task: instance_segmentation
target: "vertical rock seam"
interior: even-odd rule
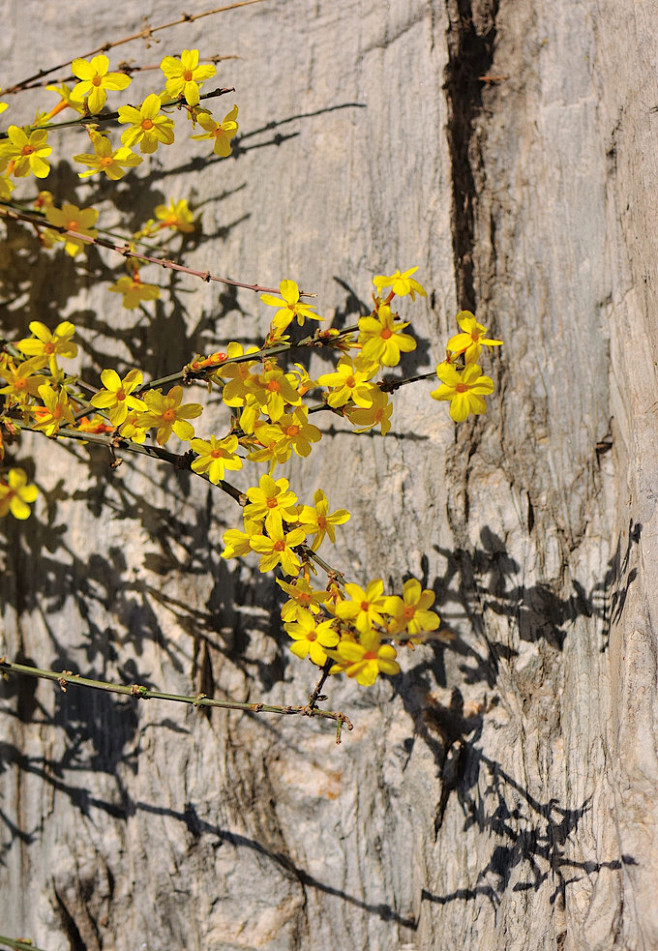
[[[496,21],[500,0],[475,0],[475,14],[473,0],[445,0],[449,26],[447,32],[448,63],[446,67],[444,89],[446,94],[448,113],[447,134],[451,163],[452,197],[452,236],[457,302],[459,308],[475,311],[477,303],[474,278],[475,208],[478,193],[477,180],[482,167],[481,152],[474,139],[475,121],[482,108],[482,89],[485,82],[479,77],[486,76],[492,64],[496,34]]]

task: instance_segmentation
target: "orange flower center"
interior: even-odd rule
[[[79,222],[74,219],[69,221],[68,221],[66,225],[66,229],[70,231],[79,231]]]
[[[154,127],[154,122],[149,118],[147,118],[142,121],[141,126],[142,130],[148,131]]]
[[[378,656],[376,652],[365,652],[363,656],[363,660],[366,661],[370,661],[375,660],[376,662]]]
[[[279,392],[281,388],[280,383],[276,380],[270,380],[267,385],[267,389],[272,392]]]
[[[455,391],[458,393],[462,393],[467,392],[469,388],[467,384],[462,383],[458,383],[455,387]]]
[[[321,515],[319,515],[317,519],[318,525],[320,529],[324,529],[326,528],[327,520],[325,516]]]
[[[412,619],[415,614],[415,606],[411,605],[407,605],[404,610],[404,617],[408,620]]]
[[[381,335],[380,335],[382,339],[389,339],[392,335],[392,330],[388,328],[384,328],[386,329],[382,330]]]
[[[311,601],[311,595],[307,593],[303,592],[298,595],[298,600],[300,604],[304,605],[308,605]]]
[[[100,163],[101,167],[106,168],[113,164],[114,160],[112,156],[106,156],[100,159]]]
[[[210,452],[211,457],[215,459],[223,457],[222,456],[222,450],[218,448]]]
[[[187,82],[192,81],[193,79],[193,71],[189,70],[185,70],[183,73],[183,79]]]
[[[317,632],[315,630],[308,632],[306,635],[306,639],[311,642],[314,642],[317,638]]]
[[[57,420],[61,418],[62,414],[62,408],[60,404],[58,402],[52,412],[52,415],[53,419]]]
[[[100,75],[96,74],[91,81],[93,86],[98,87],[102,85],[102,78]]]
[[[14,390],[22,390],[26,388],[26,378],[20,378],[15,381],[14,386]]]
[[[50,355],[54,354],[56,351],[55,343],[51,342],[47,342],[44,347],[44,353]]]
[[[350,388],[351,388],[355,387],[356,383],[354,376],[350,375],[346,378],[345,383],[345,385]]]
[[[163,414],[163,418],[165,422],[169,423],[173,422],[176,418],[176,410],[172,408],[168,408]]]
[[[21,154],[27,156],[33,154],[35,150],[34,147],[29,144],[26,144],[26,145],[22,147]]]
[[[293,437],[299,434],[300,429],[301,428],[297,425],[292,424],[285,430],[285,434],[290,437]]]
[[[266,504],[269,509],[273,509],[277,507],[278,507],[278,500],[275,498],[268,498],[266,502]]]
[[[369,602],[365,601],[362,601],[360,605],[360,610],[366,613],[369,609]]]
[[[283,551],[285,548],[285,542],[284,540],[280,540],[274,543],[273,550],[279,552]]]
[[[122,402],[126,399],[126,395],[125,391],[121,388],[116,392],[116,398],[118,402]]]

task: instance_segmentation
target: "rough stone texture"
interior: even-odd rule
[[[407,309],[421,344],[404,369],[428,370],[439,358],[459,307],[471,307],[506,347],[492,360],[499,393],[485,417],[456,431],[426,382],[399,392],[390,436],[357,438],[336,429],[306,463],[298,460],[284,472],[307,501],[319,484],[354,514],[331,557],[355,581],[381,576],[394,587],[410,572],[435,589],[447,637],[404,656],[402,676],[370,690],[332,681],[329,704],[351,716],[356,727],[337,749],[330,730],[315,722],[194,711],[12,680],[3,687],[0,755],[0,933],[27,934],[47,949],[431,949],[650,949],[658,947],[656,693],[657,440],[656,435],[656,31],[658,3],[605,0],[314,0],[272,1],[166,32],[157,48],[125,47],[112,56],[147,63],[187,46],[241,57],[222,66],[222,81],[235,87],[243,133],[234,160],[204,163],[181,141],[137,183],[79,189],[87,201],[105,199],[106,221],[137,227],[163,197],[191,196],[203,210],[204,236],[185,253],[188,263],[240,279],[274,283],[288,275],[318,292],[321,309],[341,324],[367,302],[371,275],[417,264],[430,296]],[[313,680],[311,669],[292,661],[276,622],[273,580],[219,559],[221,530],[238,522],[232,503],[186,476],[138,462],[111,474],[103,455],[32,440],[21,446],[19,459],[36,473],[44,498],[30,523],[3,522],[2,654],[101,677],[237,699],[302,702]],[[3,255],[3,333],[23,331],[30,319],[69,316],[81,327],[85,366],[140,365],[151,375],[174,370],[194,351],[258,334],[266,319],[256,297],[159,274],[165,292],[152,323],[122,312],[106,288],[117,262],[91,251],[89,277],[66,261],[44,262],[26,232],[11,226]],[[2,84],[137,28],[178,15],[177,3],[85,3],[83,17],[59,3],[2,3]],[[64,198],[78,182],[65,161],[47,183]],[[65,137],[69,153],[82,150],[79,137]]]

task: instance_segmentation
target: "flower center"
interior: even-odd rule
[[[364,612],[368,612],[369,608],[369,602],[365,601],[362,601],[360,605],[360,610]]]
[[[376,662],[378,656],[376,652],[365,652],[363,656],[363,660],[366,661],[370,661],[375,660]]]
[[[298,600],[300,604],[304,605],[308,605],[311,601],[311,595],[307,593],[303,592],[298,595]]]
[[[309,642],[314,642],[317,638],[317,632],[314,630],[307,633],[306,638]]]
[[[148,131],[154,127],[154,122],[149,118],[147,118],[142,121],[141,126],[142,130]]]
[[[190,70],[185,70],[183,73],[183,79],[187,82],[192,81],[193,79],[193,72]]]
[[[121,388],[120,389],[116,391],[116,396],[117,402],[121,402],[125,400],[126,399],[126,395],[125,391]]]
[[[49,342],[44,345],[44,353],[50,355],[55,354],[56,350],[55,344],[53,342]]]
[[[349,375],[346,379],[345,381],[345,385],[350,388],[355,388],[353,387],[357,384],[353,375]]]
[[[325,516],[321,515],[319,515],[317,519],[318,525],[320,529],[326,529],[327,520]]]
[[[458,393],[462,393],[467,392],[469,388],[467,384],[462,383],[458,383],[455,387],[455,391]]]
[[[163,419],[168,423],[173,422],[176,418],[176,411],[172,408],[168,408],[163,414]]]
[[[112,156],[106,156],[100,159],[100,164],[102,168],[107,168],[113,164],[114,160]]]
[[[34,147],[29,144],[26,144],[26,145],[22,147],[21,154],[27,156],[33,154],[35,150]]]
[[[280,540],[274,543],[273,550],[279,552],[283,551],[285,548],[285,542],[284,540]]]
[[[382,339],[389,339],[392,335],[392,330],[389,328],[384,328],[386,329],[382,330],[381,335],[380,335]]]
[[[277,507],[278,507],[278,500],[275,498],[269,498],[266,500],[266,504],[269,509],[273,509]]]
[[[26,388],[26,378],[20,378],[15,381],[14,386],[14,390],[22,390]]]
[[[70,231],[79,231],[79,222],[74,219],[69,221],[68,221],[66,225],[66,229]]]
[[[293,437],[299,434],[300,429],[301,428],[297,425],[292,424],[285,430],[285,434],[290,437]]]
[[[57,420],[61,418],[62,414],[62,408],[61,406],[58,402],[52,412],[52,415],[53,419]]]
[[[210,452],[210,454],[212,458],[217,459],[222,457],[222,450],[220,449],[216,449]]]
[[[101,86],[102,82],[102,78],[100,75],[96,74],[91,81],[94,86],[97,87]]]
[[[412,619],[415,614],[415,607],[412,605],[407,605],[404,610],[404,617],[408,620]]]
[[[281,388],[280,383],[276,380],[270,380],[267,385],[267,389],[272,392],[279,392]]]

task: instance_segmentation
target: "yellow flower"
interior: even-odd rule
[[[274,423],[267,423],[257,430],[257,437],[259,441],[270,446],[273,455],[278,462],[284,462],[289,456],[291,447],[298,456],[305,457],[311,453],[311,443],[317,443],[321,438],[321,431],[315,426],[308,423],[308,408],[304,406],[299,406],[290,413],[285,413]]]
[[[137,420],[141,413],[135,410],[128,413],[126,420],[121,426],[118,433],[123,437],[141,445],[145,442],[146,438],[147,427],[138,426]]]
[[[282,298],[278,298],[271,294],[261,294],[261,300],[269,306],[278,307],[277,311],[272,320],[273,327],[278,331],[284,331],[295,317],[299,325],[303,326],[306,318],[322,321],[324,319],[315,313],[312,307],[300,302],[299,286],[292,280],[282,280],[279,287]]]
[[[127,420],[129,410],[147,411],[147,404],[142,400],[129,394],[143,383],[143,377],[142,372],[133,368],[122,380],[114,369],[104,369],[101,374],[101,379],[104,389],[93,396],[90,402],[94,407],[108,411],[109,418],[114,427],[119,427]]]
[[[199,439],[191,439],[190,447],[200,455],[191,464],[192,471],[202,474],[206,474],[211,482],[216,485],[223,479],[225,469],[238,470],[242,468],[242,461],[235,451],[238,445],[238,440],[236,436],[230,435],[220,440],[214,436],[210,436],[210,442]]]
[[[298,498],[294,493],[288,490],[289,483],[287,479],[283,478],[276,481],[268,474],[260,476],[259,487],[249,488],[246,493],[250,503],[244,508],[244,518],[260,523],[265,522],[265,528],[271,535],[273,530],[282,528],[282,519],[288,521],[296,521],[298,515],[296,505]]]
[[[358,322],[360,333],[357,341],[362,345],[362,355],[365,359],[378,362],[389,367],[395,366],[400,363],[400,351],[409,352],[416,349],[416,341],[412,336],[400,332],[408,326],[408,322],[400,322],[396,324],[390,306],[381,304],[376,314],[362,318]]]
[[[224,533],[223,538],[225,548],[220,557],[227,559],[247,555],[251,550],[251,538],[260,532],[261,525],[245,519],[244,526],[246,530],[245,532],[235,529],[230,529]]]
[[[428,589],[422,590],[419,580],[411,579],[404,583],[402,598],[395,596],[387,597],[385,609],[392,619],[389,625],[389,633],[396,634],[406,630],[410,634],[418,634],[424,631],[435,631],[439,626],[440,620],[438,615],[428,609],[433,605],[435,598],[434,592]]]
[[[81,101],[86,95],[89,111],[93,114],[100,112],[107,99],[107,90],[124,90],[130,83],[132,79],[124,73],[116,72],[108,73],[109,60],[104,54],[93,57],[91,61],[82,58],[74,59],[71,68],[73,75],[81,81],[76,84],[70,94],[72,100]]]
[[[73,427],[75,423],[73,413],[67,393],[63,390],[56,391],[47,382],[39,387],[38,392],[45,406],[33,407],[32,411],[36,419],[33,429],[44,432],[48,436],[53,436],[64,422]]]
[[[270,416],[271,420],[275,422],[283,416],[287,406],[298,406],[301,402],[301,397],[294,386],[298,381],[297,375],[292,373],[286,374],[274,364],[267,362],[263,372],[257,376],[252,376],[244,382],[247,395],[252,395],[260,408]],[[253,425],[251,429],[245,431],[253,431]]]
[[[303,528],[296,528],[285,534],[281,522],[272,528],[268,537],[261,534],[253,534],[250,539],[251,548],[262,555],[258,569],[262,572],[270,571],[280,564],[284,572],[291,576],[296,576],[301,566],[298,558],[292,548],[303,543],[306,537]]]
[[[50,121],[63,110],[67,108],[71,108],[79,114],[84,114],[84,107],[81,101],[76,100],[72,98],[72,90],[63,82],[60,86],[54,85],[46,85],[46,90],[54,92],[60,96],[60,100],[44,117],[44,121]]]
[[[502,341],[486,338],[487,329],[478,322],[473,314],[469,311],[461,311],[457,316],[457,320],[462,332],[449,339],[447,347],[449,351],[463,355],[466,364],[476,363],[483,345],[491,347],[502,345]]]
[[[223,401],[227,406],[236,407],[244,405],[247,394],[247,382],[252,378],[251,368],[257,364],[258,360],[247,360],[231,363],[227,361],[225,365],[218,368],[212,376],[213,381],[221,385],[226,381],[222,394]],[[228,360],[234,360],[242,357],[252,352],[257,352],[258,348],[252,345],[245,350],[241,344],[231,341],[227,347],[227,354]]]
[[[45,206],[45,216],[49,224],[61,228],[94,238],[98,236],[98,231],[91,226],[97,221],[98,211],[94,208],[81,209],[72,204],[64,203],[61,210],[51,205]],[[65,252],[74,258],[87,244],[79,238],[66,234],[57,234],[57,240],[65,242]]]
[[[15,186],[7,176],[0,176],[0,200],[5,201],[10,200],[12,191],[13,191]],[[1,166],[1,158],[0,160],[0,168]]]
[[[111,141],[106,137],[98,134],[93,137],[94,154],[84,153],[74,156],[74,161],[90,166],[88,171],[77,173],[80,178],[87,177],[99,172],[103,172],[112,180],[118,180],[126,175],[128,168],[134,167],[142,163],[142,157],[135,155],[128,147],[122,147],[113,151]]]
[[[290,650],[302,660],[309,655],[311,661],[318,666],[323,666],[327,659],[327,654],[324,648],[333,648],[339,643],[339,634],[332,628],[335,622],[333,619],[322,621],[308,611],[302,609],[298,614],[297,621],[283,624],[286,630],[295,643],[290,646]]]
[[[347,356],[341,356],[335,372],[319,376],[318,383],[322,386],[327,386],[331,388],[327,401],[328,405],[335,408],[342,406],[350,400],[361,407],[369,407],[372,403],[378,387],[367,382],[377,369],[375,364],[372,369],[360,370],[351,358]]]
[[[34,130],[29,135],[22,129],[12,124],[7,131],[8,141],[0,145],[0,163],[4,169],[9,161],[10,172],[16,177],[26,177],[31,171],[37,178],[44,178],[49,175],[50,167],[45,158],[51,154],[52,149],[47,143],[48,134],[46,130]]]
[[[386,599],[382,596],[384,587],[381,578],[370,582],[365,590],[355,584],[346,584],[345,589],[351,600],[338,602],[335,609],[337,616],[354,624],[361,633],[365,632],[374,624],[382,624],[382,614],[385,610]]]
[[[162,445],[167,442],[173,431],[181,440],[188,441],[194,437],[194,428],[187,420],[200,416],[203,408],[200,404],[192,403],[181,405],[183,390],[182,386],[174,386],[165,397],[159,389],[145,391],[143,398],[148,407],[148,411],[137,416],[137,426],[145,428],[157,428],[156,436],[158,444]]]
[[[373,280],[378,292],[380,295],[383,289],[390,286],[392,288],[390,296],[405,296],[410,294],[413,302],[416,292],[426,298],[426,291],[416,280],[410,277],[418,270],[417,266],[402,273],[398,270],[391,276],[378,275]]]
[[[144,283],[141,280],[137,271],[135,271],[132,278],[129,276],[123,276],[113,285],[108,288],[110,292],[123,294],[122,306],[127,309],[134,309],[138,307],[142,301],[156,300],[160,298],[160,289],[155,285]]]
[[[300,614],[309,611],[316,614],[320,611],[319,605],[327,601],[330,593],[325,590],[315,591],[306,579],[300,577],[293,584],[277,579],[277,584],[291,597],[281,608],[281,617],[284,622],[299,620]]]
[[[354,431],[360,433],[364,432],[379,424],[381,428],[381,433],[385,436],[391,429],[390,417],[394,406],[385,392],[376,387],[372,394],[372,404],[365,408],[350,406],[345,407],[344,413],[355,426],[360,427]]]
[[[71,341],[76,329],[70,321],[63,321],[58,325],[53,333],[42,323],[38,321],[32,321],[28,326],[34,337],[21,339],[16,345],[19,350],[29,356],[44,357],[48,359],[50,371],[54,377],[57,373],[57,356],[65,358],[74,358],[77,354],[77,345]]]
[[[299,518],[300,524],[304,527],[308,535],[315,535],[312,547],[313,552],[318,550],[326,534],[330,537],[330,542],[335,543],[335,533],[334,526],[346,523],[351,518],[350,513],[342,508],[330,515],[328,511],[328,502],[324,492],[319,488],[314,495],[315,508],[305,504]]]
[[[183,50],[180,60],[170,56],[165,56],[160,63],[160,68],[167,78],[166,87],[167,93],[173,100],[183,96],[189,106],[196,106],[199,101],[199,87],[202,82],[216,75],[216,67],[211,64],[198,65],[199,51],[195,50]]]
[[[176,202],[172,199],[168,206],[163,204],[156,206],[155,211],[156,218],[160,220],[159,229],[167,227],[183,233],[191,233],[195,230],[195,226],[192,213],[189,208],[186,200],[182,199]]]
[[[38,388],[46,382],[43,374],[36,373],[45,365],[45,358],[38,356],[32,358],[17,365],[8,356],[4,355],[0,358],[0,376],[6,380],[7,385],[0,389],[0,394],[7,395],[7,406],[27,404],[30,397],[34,398],[38,397]]]
[[[238,130],[237,116],[239,107],[235,105],[231,111],[225,115],[224,119],[220,122],[215,121],[208,112],[199,112],[197,119],[198,123],[206,130],[205,133],[190,136],[193,140],[215,139],[213,150],[219,157],[227,157],[231,151],[230,141],[234,138]]]
[[[345,638],[341,640],[336,649],[327,651],[328,656],[337,662],[330,670],[331,674],[344,672],[348,677],[355,677],[359,685],[368,686],[373,684],[380,672],[392,676],[400,672],[400,668],[395,659],[397,655],[395,648],[387,644],[382,645],[379,633],[371,629],[365,629],[361,635],[360,642]]]
[[[174,125],[173,120],[166,116],[160,116],[161,100],[156,94],[150,94],[144,101],[139,109],[131,106],[119,107],[119,123],[132,123],[131,127],[124,130],[121,136],[121,140],[124,145],[131,148],[139,142],[141,153],[152,153],[156,151],[159,142],[168,145],[174,142]]]
[[[10,512],[16,518],[22,520],[27,519],[31,513],[28,503],[34,503],[39,492],[35,484],[28,484],[26,472],[21,468],[14,468],[9,470],[7,483],[0,480],[0,517],[6,516]]]
[[[450,400],[450,415],[455,422],[464,422],[472,412],[476,416],[486,411],[486,404],[483,396],[493,393],[494,384],[491,378],[482,375],[481,368],[476,364],[467,364],[462,373],[448,362],[441,362],[436,369],[438,378],[442,381],[442,385],[436,390],[431,392],[431,397],[439,401]]]

